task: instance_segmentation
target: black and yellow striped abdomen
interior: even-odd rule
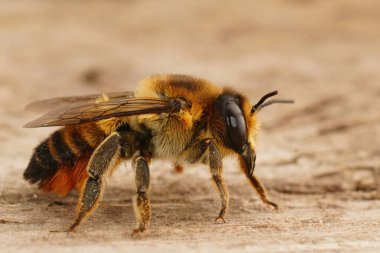
[[[29,164],[24,173],[24,179],[32,183],[37,183],[41,188],[62,168],[74,169],[77,163],[81,158],[90,156],[93,151],[107,136],[95,123],[88,123],[86,124],[67,126],[56,131],[40,144],[35,149]]]

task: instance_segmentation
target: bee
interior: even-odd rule
[[[168,159],[174,161],[177,167],[182,169],[182,164],[204,164],[208,166],[211,178],[220,196],[221,206],[215,221],[223,221],[229,204],[229,194],[223,178],[223,157],[234,156],[239,160],[239,166],[259,195],[262,201],[277,210],[277,205],[268,199],[263,186],[254,174],[256,155],[255,149],[258,126],[257,114],[262,108],[275,103],[292,103],[292,100],[265,100],[277,94],[277,90],[263,96],[253,107],[246,96],[230,88],[219,87],[206,80],[188,75],[169,74],[151,76],[141,82],[135,92],[121,92],[96,95],[56,98],[34,102],[28,106],[33,109],[49,109],[45,114],[24,126],[28,128],[58,126],[63,126],[37,146],[23,175],[25,180],[38,185],[44,192],[52,192],[64,196],[73,189],[80,191],[75,220],[67,232],[72,232],[96,209],[105,189],[105,178],[124,160],[131,160],[135,178],[136,192],[133,201],[136,224],[131,236],[139,235],[148,228],[151,220],[151,206],[149,194],[150,182],[150,174],[149,165],[152,159]]]

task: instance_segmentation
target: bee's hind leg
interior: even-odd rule
[[[134,209],[136,220],[136,227],[132,233],[132,237],[138,236],[148,228],[150,223],[151,217],[151,212],[150,201],[148,196],[150,180],[150,175],[149,170],[148,163],[147,159],[143,156],[136,156],[133,161],[133,165],[135,172],[136,194],[133,200]]]
[[[77,209],[77,216],[75,221],[69,228],[68,232],[73,232],[77,226],[79,226],[91,213],[96,208],[98,203],[102,196],[104,189],[104,176],[106,172],[114,168],[119,160],[121,147],[120,144],[120,135],[115,132],[107,137],[95,150],[92,155],[89,162],[87,169],[89,177],[86,181],[81,193],[78,204]]]

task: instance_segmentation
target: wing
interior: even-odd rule
[[[132,98],[135,96],[133,91],[127,91],[125,92],[118,92],[98,94],[94,94],[82,96],[60,97],[36,101],[29,104],[24,108],[29,111],[40,112],[44,112],[49,111],[79,103],[90,103],[101,100],[113,99],[122,98]]]
[[[93,99],[94,94],[90,96],[80,97],[85,99],[78,99],[78,97],[74,97],[72,101],[76,100],[78,102],[70,102],[70,103],[48,112],[35,120],[28,123],[23,127],[29,128],[55,126],[60,126],[83,123],[105,119],[113,117],[121,117],[144,114],[177,112],[181,109],[181,104],[176,98],[140,98],[121,96],[116,96],[113,98],[106,97],[103,99]],[[57,98],[57,100],[52,99],[51,101],[55,101],[62,100],[62,98]],[[70,98],[65,98],[66,101],[70,101]],[[91,97],[92,99],[86,99]]]

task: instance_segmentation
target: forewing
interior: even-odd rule
[[[100,101],[105,100],[123,98],[132,98],[135,96],[133,91],[128,91],[124,92],[118,92],[98,94],[94,94],[82,96],[60,97],[42,100],[36,101],[29,104],[24,108],[29,111],[40,112],[40,113],[53,110],[70,106],[72,106],[75,104],[86,104],[93,103],[100,100]]]
[[[153,113],[173,112],[179,110],[178,105],[179,104],[173,103],[173,100],[164,98],[163,99],[157,98],[128,98],[124,96],[111,99],[104,101],[78,102],[69,106],[61,107],[59,109],[53,110],[28,123],[24,127],[29,128],[55,126],[60,126],[84,123],[114,117],[121,117]]]

